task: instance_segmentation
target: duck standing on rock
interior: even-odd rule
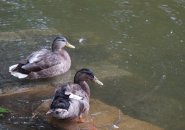
[[[11,74],[12,75],[21,79],[25,78],[30,79],[35,79],[53,77],[62,74],[66,72],[70,69],[71,64],[71,60],[69,55],[65,49],[64,51],[64,47],[66,46],[70,48],[75,48],[75,46],[71,45],[67,40],[65,37],[61,36],[62,37],[56,37],[53,42],[52,45],[52,50],[42,49],[38,51],[36,51],[31,54],[25,59],[21,60],[18,64],[13,65],[9,67],[9,71]]]
[[[59,119],[72,119],[79,118],[79,122],[84,122],[84,121],[82,117],[88,113],[89,109],[90,88],[89,87],[86,81],[90,80],[100,85],[103,85],[103,83],[96,78],[93,73],[90,69],[89,69],[84,68],[78,71],[77,71],[74,77],[74,83],[68,83],[59,85],[55,92],[55,94],[52,102],[50,106],[50,110],[46,113],[47,115],[49,114]]]

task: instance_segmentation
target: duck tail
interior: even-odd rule
[[[11,74],[12,75],[18,78],[22,79],[27,77],[28,75],[27,74],[23,74],[17,71],[16,72],[18,65],[19,64],[14,64],[16,65],[13,65],[9,67],[9,71]]]
[[[12,72],[17,68],[18,64],[16,64],[9,67],[9,72],[11,73]]]

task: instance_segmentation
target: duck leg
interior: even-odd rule
[[[85,120],[82,115],[80,115],[77,121],[79,123],[84,123],[85,121]]]
[[[97,128],[96,128],[94,119],[92,117],[91,121],[92,123],[92,128],[91,126],[90,130],[97,130]]]

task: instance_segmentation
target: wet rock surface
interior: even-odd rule
[[[64,129],[69,130],[75,130],[79,129],[86,130],[96,130],[94,129],[103,130],[119,129],[130,130],[136,129],[139,130],[162,130],[162,129],[156,126],[146,122],[135,119],[126,115],[120,110],[115,107],[111,106],[108,105],[96,99],[91,99],[90,104],[90,110],[89,115],[84,119],[86,119],[85,123],[77,123],[76,120],[59,120],[55,118],[48,116],[45,115],[49,108],[51,101],[52,94],[54,93],[55,87],[48,85],[50,86],[40,86],[28,88],[22,88],[19,90],[0,95],[0,99],[1,105],[13,111],[12,112],[11,114],[15,116],[16,115],[25,117],[27,116],[29,120],[25,123],[23,123],[24,119],[21,121],[19,121],[19,124],[26,125],[30,124],[34,125],[34,120],[38,120],[41,121],[42,119],[42,125],[44,121],[46,125],[50,125],[54,128],[62,130]],[[37,115],[32,119],[31,117],[33,113]],[[8,119],[5,118],[4,120],[8,120]],[[9,118],[9,120],[12,119],[13,118]],[[14,125],[16,124],[12,124],[10,125]]]

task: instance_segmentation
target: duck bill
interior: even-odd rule
[[[98,79],[98,78],[94,76],[94,77],[93,81],[98,84],[102,86],[103,86],[103,83],[99,80]]]
[[[70,48],[75,48],[75,46],[67,42],[66,46]]]

